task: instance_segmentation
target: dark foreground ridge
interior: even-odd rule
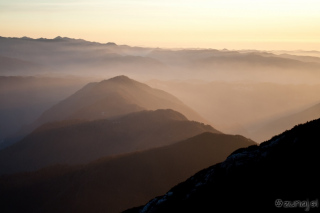
[[[319,211],[320,191],[319,182],[320,176],[319,170],[320,154],[319,156],[320,128],[320,119],[305,124],[296,126],[292,129],[281,134],[264,143],[259,146],[253,146],[237,150],[227,158],[224,162],[220,163],[201,171],[184,182],[178,185],[173,188],[163,196],[155,198],[144,206],[131,209],[126,211],[126,213],[132,212],[148,213],[163,212],[224,212],[232,210],[244,210],[252,212],[263,212],[285,211],[292,212]]]
[[[231,153],[241,147],[246,147],[256,143],[244,137],[206,132],[194,137],[170,145],[142,151],[102,158],[85,165],[76,165],[72,166],[62,165],[51,166],[34,172],[0,176],[0,212],[21,213],[50,213],[54,212],[65,213],[96,213],[100,212],[117,213],[136,206],[142,205],[157,196],[164,194],[171,188],[197,172],[214,164],[222,161]]]

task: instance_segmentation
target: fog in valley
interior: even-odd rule
[[[243,135],[256,141],[261,142],[295,125],[294,123],[272,127],[266,132],[261,130],[276,120],[299,113],[312,107],[320,102],[318,95],[320,91],[320,53],[316,51],[270,51],[266,52],[253,50],[179,49],[168,49],[133,47],[115,44],[111,42],[104,44],[77,39],[58,37],[54,39],[9,38],[1,37],[0,42],[1,101],[1,130],[0,135],[2,143],[11,138],[22,129],[31,124],[46,110],[71,95],[89,82],[96,82],[120,75],[124,75],[174,95],[204,118],[201,122],[206,122],[224,133]],[[301,122],[320,116],[320,112],[315,109],[309,117],[301,116]]]

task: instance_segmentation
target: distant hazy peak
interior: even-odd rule
[[[66,37],[56,36],[58,37],[56,37],[52,40],[57,41],[77,41],[77,39]],[[79,39],[81,40],[79,41],[85,41],[83,40]],[[47,40],[49,39],[44,39]]]
[[[107,43],[106,44],[106,45],[115,46],[117,46],[117,44],[113,42],[109,42]]]
[[[21,37],[21,39],[24,39],[27,40],[25,39],[29,40],[33,38],[31,38],[26,36],[22,36],[24,37]]]

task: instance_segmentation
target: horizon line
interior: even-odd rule
[[[274,52],[278,51],[291,52],[299,51],[304,52],[316,52],[320,53],[320,50],[312,49],[294,49],[290,50],[284,49],[268,49],[270,50],[259,48],[239,48],[241,49],[233,48],[224,48],[202,47],[165,47],[157,46],[137,45],[123,44],[119,44],[116,42],[110,41],[112,42],[105,42],[89,40],[82,38],[75,38],[64,36],[56,36],[52,38],[42,37],[37,37],[39,38],[34,37],[26,36],[19,37],[9,36],[8,37],[0,35],[0,38],[17,39],[22,39],[41,40],[39,39],[48,40],[68,39],[73,40],[81,40],[86,42],[102,44],[102,45],[109,44],[114,44],[118,46],[127,46],[131,47],[148,48],[156,49],[181,50],[212,50],[233,51],[262,51],[267,51]],[[256,41],[250,43],[291,43],[292,41],[285,42],[277,41],[273,41],[269,42],[265,41]],[[251,42],[231,41],[233,42],[229,41],[231,43],[249,43]],[[312,42],[298,42],[301,43],[314,43]],[[215,42],[218,43],[220,42]]]

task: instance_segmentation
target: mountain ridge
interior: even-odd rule
[[[186,211],[191,212],[204,212],[245,210],[251,212],[256,212],[262,209],[269,212],[282,212],[285,207],[284,202],[289,199],[289,202],[311,200],[316,200],[320,198],[319,190],[319,186],[315,184],[319,178],[319,169],[316,169],[319,161],[319,144],[320,136],[318,133],[320,126],[320,118],[307,123],[295,126],[294,128],[274,137],[268,141],[263,143],[258,146],[253,146],[235,151],[223,162],[212,166],[199,172],[185,181],[175,186],[164,195],[155,198],[143,206],[127,210],[126,213],[131,213],[182,212]],[[298,209],[289,209],[298,211],[304,209],[308,211],[307,206],[296,206]]]
[[[0,173],[12,173],[24,171],[31,171],[58,163],[71,165],[87,163],[97,158],[129,152],[142,150],[171,144],[179,141],[207,131],[220,134],[220,132],[208,125],[193,121],[189,121],[184,115],[170,109],[165,110],[143,111],[134,113],[111,119],[101,119],[92,121],[74,120],[61,121],[57,123],[48,123],[37,129],[20,141],[0,151]]]

